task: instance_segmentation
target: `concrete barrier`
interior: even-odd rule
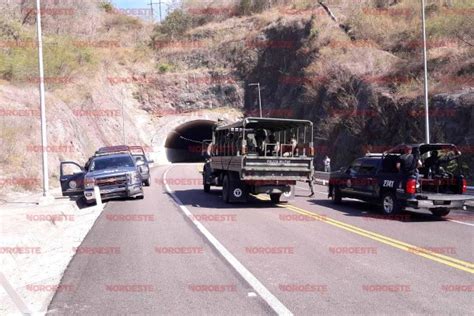
[[[96,201],[96,205],[99,207],[102,207],[103,204],[102,203],[101,197],[100,190],[98,186],[94,186],[94,192]]]
[[[317,184],[325,185],[325,186],[329,184],[329,177],[330,173],[326,172],[319,171],[315,171],[314,174],[314,182]]]

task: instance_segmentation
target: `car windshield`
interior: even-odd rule
[[[134,163],[131,157],[129,156],[120,156],[118,157],[104,157],[97,159],[94,160],[91,165],[90,170],[91,171],[103,170],[108,169],[113,169],[125,167],[134,167]]]

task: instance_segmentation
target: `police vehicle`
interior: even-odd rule
[[[459,158],[461,154],[454,144],[414,144],[412,145],[400,145],[382,154],[369,154],[364,157],[356,159],[348,168],[344,168],[330,175],[329,186],[329,197],[336,203],[340,203],[342,198],[353,198],[379,204],[384,214],[389,215],[395,214],[404,209],[417,210],[427,210],[436,216],[447,216],[452,209],[462,209],[466,200],[472,200],[472,196],[465,195],[467,188],[466,180],[461,171]],[[416,153],[415,159],[420,161],[421,165],[415,174],[408,175],[400,171],[397,165],[408,146]]]

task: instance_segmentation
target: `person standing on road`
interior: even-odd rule
[[[330,163],[331,165],[331,160],[326,154],[324,161],[323,159],[324,165],[324,172],[331,172],[331,168]]]
[[[308,182],[309,188],[311,192],[309,196],[309,197],[313,197],[315,195],[313,181],[314,183],[314,172],[313,175],[309,178],[311,179],[306,180],[307,184]]]

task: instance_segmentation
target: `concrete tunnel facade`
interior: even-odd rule
[[[158,130],[152,141],[154,149],[154,154],[152,158],[159,164],[194,162],[204,161],[201,153],[202,145],[202,141],[212,139],[212,134],[213,128],[217,125],[217,121],[209,119],[194,119],[190,121],[177,122],[162,129]]]

